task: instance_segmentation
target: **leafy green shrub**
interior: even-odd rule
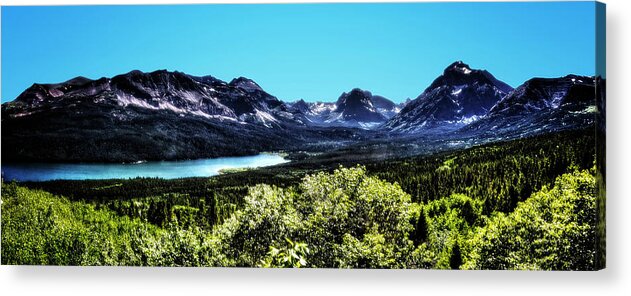
[[[286,238],[287,245],[283,247],[277,248],[271,245],[267,255],[261,262],[260,267],[267,267],[265,268],[275,267],[298,268],[307,266],[308,263],[306,258],[309,254],[309,247],[304,243],[294,242]]]
[[[236,266],[254,266],[267,256],[269,248],[279,243],[283,238],[290,237],[307,244],[311,250],[307,260],[312,267],[400,267],[403,260],[399,260],[403,253],[411,250],[412,242],[406,238],[413,227],[410,223],[410,197],[400,189],[398,185],[385,182],[373,177],[367,176],[364,168],[341,168],[330,174],[322,173],[306,176],[296,191],[263,185],[254,186],[245,200],[245,207],[237,212],[214,232],[221,242],[221,250],[230,258],[234,258]],[[354,255],[348,255],[352,249]]]

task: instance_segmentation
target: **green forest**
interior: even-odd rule
[[[593,131],[572,131],[473,147],[431,155],[382,160],[350,161],[314,165],[308,159],[274,167],[230,172],[211,178],[99,180],[31,182],[2,182],[2,264],[72,265],[197,266],[483,269],[574,270],[595,270],[601,255],[597,251],[597,185]]]

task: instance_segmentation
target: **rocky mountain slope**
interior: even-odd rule
[[[478,70],[472,69],[465,63],[458,61],[448,66],[438,78],[419,96],[405,106],[401,112],[392,118],[383,127],[391,131],[410,133],[428,132],[433,130],[443,132],[457,129],[477,120],[484,115],[499,101],[512,90],[510,86],[498,80],[486,70]]]
[[[597,111],[596,102],[596,89],[597,83],[604,84],[602,80],[597,81],[594,77],[570,75],[559,78],[534,78],[527,81],[510,93],[500,101],[482,118],[478,121],[462,128],[461,133],[472,133],[484,137],[491,137],[499,135],[506,136],[525,136],[531,134],[585,127],[595,123]]]

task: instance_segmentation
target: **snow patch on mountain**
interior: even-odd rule
[[[451,94],[455,96],[458,96],[467,85],[456,85],[458,86],[454,86],[452,91]]]

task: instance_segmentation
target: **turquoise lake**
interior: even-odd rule
[[[1,169],[5,181],[41,181],[61,179],[73,180],[94,179],[106,179],[144,177],[157,177],[169,179],[188,177],[204,177],[217,175],[221,169],[240,168],[249,168],[269,166],[289,162],[278,154],[260,154],[253,156],[225,157],[206,159],[175,161],[158,161],[122,164],[114,163],[66,163],[54,164],[48,163],[2,164]]]

